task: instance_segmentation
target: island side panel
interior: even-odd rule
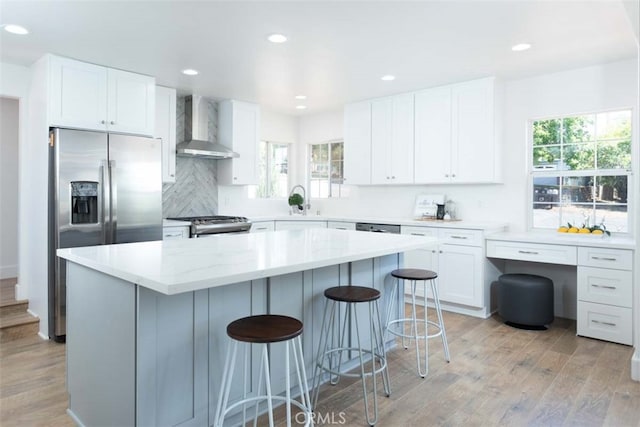
[[[209,295],[208,290],[204,290],[168,296],[138,286],[138,327],[137,342],[138,346],[137,367],[137,426],[198,426],[207,424],[208,414],[208,299]]]
[[[105,425],[132,426],[135,422],[135,308],[136,304],[135,285],[71,262],[67,262],[67,342],[66,346],[67,358],[67,384],[69,395],[69,412],[76,422],[86,426]]]
[[[267,279],[261,279],[248,282],[237,283],[209,289],[209,416],[209,422],[213,423],[215,411],[216,410],[227,350],[231,342],[226,332],[227,325],[237,319],[248,316],[267,313]],[[257,345],[251,345],[247,355],[248,377],[246,381],[247,396],[251,397],[256,394],[257,378],[259,370],[260,350]],[[244,384],[243,379],[244,353],[239,346],[230,394],[229,402],[237,401],[242,397]],[[232,413],[225,420],[234,419]],[[243,409],[239,408],[235,413]]]

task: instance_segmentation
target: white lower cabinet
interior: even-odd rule
[[[255,221],[257,222],[252,222],[252,225],[250,231],[251,233],[262,232],[273,231],[275,230],[275,226],[274,221]]]
[[[327,221],[322,221],[308,220],[310,221],[302,220],[293,220],[289,221],[285,220],[281,221],[275,221],[275,230],[296,230],[318,228],[327,228]]]
[[[327,224],[327,228],[333,229],[348,230],[355,230],[355,223],[351,222],[333,221],[328,221]]]
[[[438,288],[440,300],[443,304],[443,308],[481,317],[487,317],[490,313],[490,301],[489,290],[492,282],[500,274],[486,259],[484,253],[482,231],[473,230],[404,226],[400,229],[402,234],[419,235],[430,237],[437,237],[440,241],[447,242],[452,240],[461,244],[441,243],[434,247],[405,252],[403,267],[408,268],[420,268],[438,272]],[[418,285],[416,289],[417,296],[423,297],[422,286]],[[405,282],[405,293],[409,293],[409,282]]]
[[[167,227],[163,227],[163,240],[179,239],[190,238],[189,226],[169,226]]]
[[[633,344],[632,320],[633,316],[632,302],[633,298],[632,260],[633,252],[628,250],[579,247],[578,252],[577,283],[578,291],[577,333],[579,335],[630,345]]]

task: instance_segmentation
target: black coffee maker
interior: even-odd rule
[[[436,219],[439,220],[443,220],[445,215],[445,205],[443,204],[437,204]]]

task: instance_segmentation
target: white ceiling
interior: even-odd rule
[[[332,109],[348,102],[492,75],[516,78],[634,57],[638,50],[633,28],[621,0],[581,1],[477,1],[353,1],[220,2],[208,1],[58,1],[0,0],[0,24],[21,24],[30,30],[29,36],[19,36],[0,31],[0,59],[4,62],[28,65],[47,52],[108,66],[156,76],[158,84],[175,87],[184,92],[256,102],[283,113],[297,114],[295,94],[307,95],[305,114]],[[277,45],[267,42],[266,37],[274,32],[289,36],[289,42]],[[532,43],[533,49],[515,54],[509,47],[519,42]],[[195,68],[201,72],[195,78],[180,74],[183,68]],[[392,82],[381,81],[380,76],[391,73],[398,78]]]

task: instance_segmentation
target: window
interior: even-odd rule
[[[532,227],[537,228],[553,228],[570,223],[575,226],[604,224],[610,232],[628,232],[628,189],[631,172],[631,110],[624,110],[540,120],[532,122],[532,183],[533,189],[532,212]]]
[[[261,140],[259,148],[259,183],[256,190],[256,197],[261,198],[285,198],[288,194],[288,166],[289,144],[267,142]]]
[[[343,141],[338,142],[330,142],[310,145],[310,180],[309,185],[311,197],[319,198],[336,197],[342,197],[344,192],[343,185],[344,176]]]

